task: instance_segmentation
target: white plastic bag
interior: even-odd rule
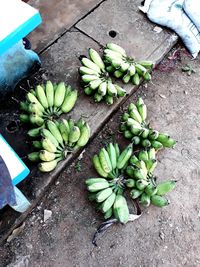
[[[200,33],[200,10],[199,1],[195,0],[185,0],[183,4],[183,7],[185,12],[193,23],[194,23]]]
[[[184,0],[146,0],[144,6],[140,10],[147,14],[148,18],[153,22],[163,26],[165,26],[171,29],[177,33],[194,58],[196,57],[200,49],[200,38],[198,30],[189,17],[185,13],[183,8]]]
[[[14,187],[15,194],[16,200],[16,205],[10,205],[10,207],[11,207],[15,210],[21,213],[25,212],[30,206],[30,202],[28,200],[19,189],[15,186]]]

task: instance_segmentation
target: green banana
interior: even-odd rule
[[[132,188],[135,187],[135,180],[131,179],[127,179],[125,182],[125,183],[128,188]]]
[[[150,148],[148,151],[148,159],[151,160],[156,159],[156,152],[154,148]]]
[[[25,103],[25,101],[21,101],[20,104],[20,110],[27,112],[29,111],[28,106],[27,100]]]
[[[106,57],[110,57],[112,59],[118,58],[121,59],[123,58],[123,55],[117,51],[112,50],[108,49],[105,49],[104,52],[106,56]]]
[[[81,135],[80,129],[76,126],[74,126],[74,127],[70,129],[69,136],[69,142],[73,144],[74,143],[78,141]]]
[[[137,107],[139,113],[141,117],[143,122],[146,120],[147,116],[147,106],[144,104],[142,104]]]
[[[141,179],[140,179],[136,181],[136,188],[141,191],[145,189],[148,184],[148,181]]]
[[[135,84],[137,87],[140,83],[140,78],[138,74],[139,73],[135,73],[132,78],[132,82],[134,86]]]
[[[143,128],[143,130],[141,134],[142,138],[147,138],[149,134],[149,129],[147,128]]]
[[[152,147],[156,149],[157,150],[164,148],[163,147],[162,143],[156,140],[152,140],[151,143]]]
[[[136,73],[135,64],[131,64],[128,70],[130,76],[132,76]]]
[[[159,207],[163,207],[169,205],[169,201],[163,197],[158,195],[155,195],[151,196],[151,203],[156,206]]]
[[[60,122],[58,127],[63,139],[66,145],[67,143],[68,145],[69,137],[69,132],[70,132],[68,123],[66,120],[68,127],[66,127],[66,123],[65,123],[62,121]]]
[[[41,141],[32,141],[33,147],[38,149],[42,149],[42,145]]]
[[[27,100],[31,103],[36,103],[39,107],[41,110],[41,111],[45,112],[43,111],[45,110],[43,106],[36,97],[35,95],[29,92],[26,96]]]
[[[24,123],[29,123],[30,122],[29,117],[29,115],[25,114],[20,114],[19,117],[21,122]]]
[[[106,213],[109,209],[110,211],[110,209],[113,205],[115,201],[116,197],[116,193],[114,192],[111,193],[113,194],[110,194],[108,198],[102,203],[101,209],[103,213]]]
[[[104,189],[109,188],[109,183],[107,182],[99,182],[95,183],[92,183],[94,184],[90,185],[87,187],[88,191],[92,192],[96,192]]]
[[[138,198],[138,197],[144,192],[137,189],[136,190],[135,188],[131,190],[130,193],[131,198],[134,199]]]
[[[108,175],[108,173],[104,171],[101,165],[98,155],[94,155],[93,160],[93,164],[96,170],[99,175],[106,178]]]
[[[113,192],[111,188],[110,187],[105,189],[104,189],[100,191],[96,194],[96,201],[98,202],[102,202],[108,198]]]
[[[44,89],[41,85],[38,85],[36,88],[36,95],[38,99],[42,106],[46,109],[48,108],[48,103]]]
[[[129,211],[127,203],[125,198],[121,195],[117,195],[115,199],[115,201],[113,207],[114,214],[116,219],[120,220],[118,221],[124,224],[128,222],[129,218]]]
[[[40,152],[33,152],[28,154],[28,159],[33,162],[38,162],[40,160],[39,153]]]
[[[99,85],[98,92],[100,95],[105,96],[107,92],[107,82],[105,82],[107,81],[103,82]]]
[[[113,43],[108,43],[106,46],[107,48],[114,51],[119,53],[123,56],[126,57],[126,53],[124,49],[120,46]]]
[[[147,71],[147,69],[141,65],[137,63],[135,64],[136,72],[141,76],[143,76]]]
[[[108,152],[112,167],[112,170],[116,169],[117,163],[117,157],[114,145],[111,143],[108,144],[107,152]]]
[[[141,145],[142,143],[142,146],[146,148],[151,147],[151,145],[154,147],[152,143],[147,139],[143,139],[145,140],[142,140]]]
[[[86,122],[83,126],[82,128],[81,126],[80,132],[80,136],[77,142],[77,146],[80,147],[82,147],[86,145],[90,137],[90,128],[88,124]]]
[[[102,167],[105,172],[110,173],[112,170],[112,166],[108,153],[105,149],[106,148],[102,148],[100,151],[99,155],[99,159]]]
[[[161,143],[167,142],[170,137],[168,134],[160,133],[159,134],[156,140],[157,141]]]
[[[152,69],[154,65],[152,61],[139,61],[138,63],[147,69]]]
[[[142,195],[140,197],[140,202],[144,207],[148,207],[150,204],[151,203],[150,196],[144,193],[142,193]]]
[[[36,114],[31,114],[29,117],[29,119],[32,124],[36,124],[38,126],[42,126],[44,123],[44,119]]]
[[[101,73],[101,69],[98,67],[100,66],[98,66],[89,59],[85,57],[81,59],[81,61],[83,65],[91,69],[96,71],[97,73]]]
[[[47,138],[57,147],[59,146],[59,144],[57,140],[54,136],[48,129],[44,128],[45,129],[41,129],[40,132],[42,137]]]
[[[44,128],[44,125],[40,126],[42,127],[34,128],[32,129],[27,132],[27,134],[31,137],[39,137],[40,135],[40,130]]]
[[[85,183],[87,186],[91,185],[98,182],[107,182],[106,179],[102,178],[90,178],[86,180]]]
[[[108,82],[107,85],[107,89],[108,95],[115,97],[117,96],[117,90],[113,84],[111,83],[113,82]]]
[[[53,85],[51,81],[47,81],[45,88],[46,97],[47,99],[48,105],[50,108],[53,107],[54,103],[54,89]]]
[[[55,137],[59,144],[61,144],[62,147],[64,147],[63,139],[61,134],[58,128],[54,122],[49,120],[47,122],[47,127],[54,137]]]
[[[66,91],[65,83],[64,82],[60,82],[57,86],[57,87],[54,94],[54,106],[59,108],[59,106],[60,108],[63,102],[65,97]]]
[[[158,138],[159,134],[159,132],[155,130],[150,130],[148,137],[150,140],[156,140]]]
[[[94,95],[94,101],[98,103],[101,101],[102,101],[103,97],[103,96],[96,92]]]
[[[103,61],[100,56],[94,49],[90,48],[89,51],[89,55],[91,59],[101,70],[105,70],[105,66]]]
[[[141,140],[140,141],[140,137],[136,136],[135,135],[132,139],[132,143],[136,145],[138,145],[139,144]]]
[[[146,175],[142,169],[136,169],[138,170],[134,170],[134,178],[138,180],[145,180],[146,179]]]
[[[94,92],[93,91],[90,87],[86,87],[84,90],[84,91],[86,95],[90,95]]]
[[[151,183],[148,185],[147,186],[145,189],[145,193],[149,196],[155,195],[157,192],[157,187]]]
[[[114,71],[114,76],[117,78],[119,78],[123,76],[125,74],[123,72],[117,69],[117,70]]]
[[[53,153],[57,152],[57,147],[52,143],[50,139],[46,138],[44,138],[41,140],[43,149]]]
[[[141,150],[138,155],[138,159],[143,161],[147,161],[149,159],[148,152],[145,150]]]
[[[108,219],[112,216],[113,212],[112,208],[111,207],[106,213],[105,211],[104,218],[106,220]],[[102,203],[102,205],[103,205],[103,204]]]
[[[40,150],[39,155],[40,159],[43,161],[51,161],[55,159],[56,158],[56,154],[48,151],[46,150]]]
[[[62,157],[58,158],[48,162],[45,162],[39,163],[38,167],[41,172],[49,172],[56,168],[56,167],[58,163],[58,162],[62,160]]]
[[[119,157],[117,161],[117,167],[118,169],[122,169],[128,161],[130,158],[132,154],[133,150],[133,145],[131,144],[129,144],[122,152]]]
[[[140,124],[142,123],[143,119],[141,115],[138,111],[137,109],[132,109],[129,113],[131,118],[132,118]]]
[[[99,73],[98,72],[90,68],[83,66],[82,65],[79,69],[80,73],[84,75],[85,74],[93,75],[97,75],[98,77]]]
[[[173,139],[171,138],[170,137],[167,141],[162,143],[163,146],[166,147],[170,148],[174,146],[176,143],[177,142]]]
[[[131,78],[130,73],[129,75],[128,73],[124,75],[122,79],[122,80],[126,85],[130,80]]]
[[[98,78],[100,79],[98,79],[91,81],[90,80],[89,87],[93,90],[94,90],[98,88],[101,84],[103,82],[102,79]]]
[[[148,72],[147,72],[143,74],[143,77],[145,81],[150,81],[151,79],[151,74]]]
[[[106,98],[106,102],[108,105],[112,105],[114,101],[113,97],[109,95],[106,95],[105,98]]]
[[[127,165],[126,172],[128,175],[129,176],[132,178],[136,178],[135,177],[134,173],[135,169],[134,167],[129,165],[128,167]]]
[[[86,83],[86,84],[91,82],[92,81],[99,80],[99,76],[95,75],[90,75],[86,74],[81,77],[84,83]]]
[[[139,161],[138,158],[134,155],[132,155],[130,159],[130,163],[134,165],[135,164]]]
[[[114,85],[117,91],[117,96],[120,97],[124,97],[126,94],[126,90],[119,86],[115,84]]]
[[[61,107],[62,112],[66,113],[70,112],[73,108],[77,100],[78,96],[78,92],[77,90],[73,90],[71,91],[66,95],[62,104]]]
[[[174,180],[168,180],[163,182],[162,182],[157,185],[157,195],[163,196],[164,195],[167,193],[168,193],[174,189],[176,185],[176,182],[178,181]]]
[[[130,65],[131,64],[127,62],[123,62],[120,66],[120,71],[125,72],[129,69]],[[128,71],[127,74],[131,77],[130,73]],[[130,79],[129,78],[129,80],[130,80]]]

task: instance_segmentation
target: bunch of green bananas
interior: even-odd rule
[[[104,52],[105,63],[107,63],[106,71],[113,73],[113,75],[117,78],[122,78],[123,82],[126,83],[132,82],[135,85],[139,85],[142,78],[148,82],[151,78],[149,71],[151,71],[153,67],[153,63],[150,61],[141,61],[137,62],[132,58],[127,56],[125,50],[121,47],[120,46],[113,43],[108,43]]]
[[[53,170],[57,165],[57,163],[67,157],[68,153],[70,153],[74,150],[78,149],[86,145],[90,137],[90,129],[88,124],[81,118],[76,122],[71,119],[65,120],[64,118],[60,121],[55,121],[48,120],[45,124],[45,128],[41,128],[39,133],[42,138],[38,141],[33,141],[32,143],[34,148],[38,149],[38,151],[30,153],[28,156],[29,160],[35,162],[40,161],[44,161],[38,165],[39,170],[43,172],[48,172]]]
[[[47,81],[46,85],[38,85],[35,90],[31,89],[26,96],[26,101],[20,103],[20,109],[25,113],[20,115],[20,120],[25,123],[30,123],[36,125],[40,127],[44,124],[46,120],[55,118],[59,117],[63,113],[67,113],[72,110],[77,100],[78,95],[77,90],[72,90],[71,85],[65,85],[64,81],[54,86],[51,81]]]
[[[136,104],[132,103],[129,104],[127,112],[124,113],[122,117],[122,121],[120,127],[120,129],[123,133],[125,138],[130,139],[132,143],[136,145],[140,145],[147,148],[152,147],[158,150],[164,147],[168,148],[173,147],[176,143],[176,141],[167,134],[161,133],[156,130],[152,129],[149,124],[149,123],[146,122],[147,114],[147,108],[142,99],[143,98],[138,98]]]
[[[86,180],[87,189],[90,191],[89,199],[92,201],[94,200],[98,203],[97,208],[104,213],[104,218],[109,218],[113,215],[119,222],[124,223],[128,222],[129,216],[129,211],[127,203],[125,197],[123,196],[124,186],[123,180],[124,180],[122,173],[125,169],[130,158],[133,152],[132,144],[128,145],[121,153],[118,144],[109,143],[107,147],[101,149],[98,155],[96,154],[93,158],[93,164],[97,172],[101,177],[99,178],[91,178]],[[110,181],[106,180],[107,177]]]
[[[115,84],[113,84],[108,72],[105,70],[105,66],[103,61],[99,54],[94,49],[90,48],[89,51],[89,57],[91,58],[84,57],[81,59],[82,65],[84,65],[79,68],[80,75],[81,73],[81,78],[85,86],[84,90],[85,94],[89,95],[93,95],[95,102],[99,102],[105,99],[106,103],[110,105],[113,104],[114,98],[117,97],[122,97],[126,95],[126,91],[122,88],[119,86]]]
[[[155,157],[155,150],[156,149],[152,148],[148,150],[143,150],[139,152],[137,156],[135,155],[132,156],[129,161],[129,164],[126,169],[126,174],[131,178],[126,179],[125,183],[128,188],[131,188],[130,195],[132,199],[139,199],[139,201],[143,206],[148,207],[151,203],[156,206],[163,207],[169,204],[168,200],[163,196],[167,193],[173,190],[175,186],[176,182],[175,180],[169,180],[162,182],[158,184],[156,183],[156,179],[153,175],[153,172],[157,164]]]

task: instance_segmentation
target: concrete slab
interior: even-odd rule
[[[137,7],[141,4],[141,1],[139,0],[134,1],[130,0],[125,1],[121,0],[108,0],[103,2],[99,7],[75,25],[76,27],[97,41],[101,44],[105,46],[109,42],[113,42],[122,46],[125,48],[128,54],[137,59],[146,59],[152,54],[160,48],[160,49],[164,48],[165,51],[167,51],[167,47],[171,47],[172,43],[173,43],[177,40],[177,36],[173,34],[169,30],[164,30],[157,34],[154,30],[155,25],[148,20]]]
[[[143,97],[148,107],[148,118],[156,129],[165,131],[179,141],[174,149],[166,149],[158,152],[158,165],[155,173],[160,180],[171,179],[178,179],[177,185],[174,191],[168,194],[171,204],[163,209],[151,206],[144,213],[137,221],[124,225],[116,225],[110,228],[98,241],[98,247],[94,247],[91,242],[92,237],[97,227],[103,220],[102,215],[96,211],[93,204],[87,200],[87,193],[84,182],[87,177],[94,177],[96,173],[91,164],[91,157],[103,146],[105,141],[110,140],[112,134],[122,147],[127,143],[117,131],[120,116],[123,112],[117,112],[105,127],[91,143],[81,161],[81,171],[77,171],[74,164],[65,170],[54,185],[45,194],[39,207],[33,211],[26,222],[26,226],[21,234],[7,246],[4,246],[2,253],[5,265],[15,259],[30,254],[30,267],[41,266],[46,267],[53,266],[57,267],[64,266],[96,267],[97,266],[122,267],[153,266],[164,267],[179,266],[196,267],[200,265],[200,257],[197,252],[200,248],[200,228],[199,219],[200,215],[199,196],[199,165],[200,157],[198,150],[200,139],[198,118],[200,111],[200,89],[199,84],[200,58],[191,62],[184,52],[180,54],[182,60],[176,61],[176,70],[169,72],[155,71],[153,75],[153,82],[146,87],[142,86],[121,108],[124,108],[139,95]],[[189,77],[186,73],[181,72],[181,67],[189,63],[197,72]],[[52,217],[46,224],[42,221],[44,209],[51,209]],[[166,67],[170,62],[165,62]]]
[[[41,14],[43,19],[43,23],[35,30],[29,35],[30,40],[32,44],[32,48],[39,52],[59,37],[65,32],[82,17],[84,16],[98,5],[103,0],[81,0],[83,1],[76,0],[70,1],[72,0],[50,0],[46,1],[42,0],[30,0],[28,3],[39,10]]]

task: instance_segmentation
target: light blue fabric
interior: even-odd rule
[[[5,96],[6,94],[14,89],[19,81],[25,78],[31,74],[34,70],[34,68],[38,69],[38,67],[41,63],[39,58],[37,54],[31,50],[26,50],[21,40],[0,56],[0,96]]]
[[[26,211],[30,206],[30,202],[28,200],[19,189],[15,186],[14,185],[14,189],[16,201],[16,205],[10,205],[10,207],[11,207],[18,212],[22,213]]]

